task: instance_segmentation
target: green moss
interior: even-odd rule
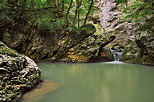
[[[19,54],[14,50],[9,48],[4,44],[1,42],[0,43],[0,54],[4,54],[9,55],[15,57],[19,56]]]

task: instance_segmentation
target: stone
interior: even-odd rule
[[[17,52],[9,48],[4,44],[0,41],[0,46],[1,44],[0,51],[0,87],[0,102],[16,102],[21,98],[23,93],[30,89],[34,88],[34,86],[38,84],[40,80],[41,71],[39,67],[37,66],[35,62],[28,57],[17,53]],[[22,71],[25,70],[27,71]]]

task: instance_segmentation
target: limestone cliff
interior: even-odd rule
[[[101,22],[103,32],[107,34],[111,33],[115,34],[116,38],[113,42],[111,42],[108,46],[116,47],[116,46],[120,47],[125,48],[123,55],[123,59],[121,59],[125,62],[131,63],[148,64],[154,64],[154,45],[153,41],[154,37],[153,34],[149,34],[146,30],[147,29],[140,31],[136,31],[136,30],[139,26],[140,25],[144,23],[145,22],[136,23],[132,23],[130,19],[123,21],[120,20],[126,15],[122,12],[124,8],[125,7],[130,4],[136,1],[137,0],[128,0],[130,1],[126,3],[128,4],[119,4],[115,1],[117,0],[100,0],[99,5],[100,10],[101,8],[100,17],[100,24]],[[152,29],[151,30],[153,33]]]
[[[104,0],[100,2],[100,4],[99,8],[101,9],[100,16],[100,24],[101,22],[103,32],[109,34],[107,33],[112,33],[116,35],[116,39],[111,43],[109,44],[113,46],[115,45],[124,46],[128,44],[131,40],[134,40],[134,36],[135,32],[134,33],[135,28],[134,30],[135,24],[133,23],[128,22],[130,21],[125,21],[123,22],[119,19],[122,19],[123,15],[122,11],[123,9],[122,7],[127,5],[123,4],[122,5],[117,3],[116,0]]]

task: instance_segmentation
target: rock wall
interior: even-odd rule
[[[128,5],[131,3],[135,2],[137,0],[128,0],[130,1],[126,3],[128,4],[119,4],[115,1],[117,0],[100,0],[99,3],[99,8],[101,9],[100,22],[101,23],[103,32],[107,34],[113,33],[116,37],[114,41],[113,41],[106,46],[108,46],[116,48],[125,48],[123,54],[123,58],[121,59],[125,62],[131,63],[146,64],[153,65],[154,63],[154,45],[153,41],[154,37],[153,34],[149,34],[146,30],[145,28],[145,31],[137,31],[136,33],[136,27],[137,29],[140,24],[136,23],[132,23],[130,19],[123,21],[121,21],[121,17],[122,19],[125,14],[122,11],[124,6]],[[137,35],[140,35],[138,38]],[[153,33],[152,29],[151,30]],[[144,23],[143,21],[142,23]]]
[[[100,62],[109,61],[113,61],[114,58],[113,57],[109,49],[106,49],[105,46],[109,43],[113,41],[115,37],[114,36],[110,36],[105,38],[104,36],[100,34],[101,35],[96,35],[90,36],[75,46],[68,50],[68,51],[65,55],[61,60],[61,61],[76,62]]]
[[[9,48],[1,42],[0,43],[0,102],[16,102],[20,100],[24,92],[26,92],[31,89],[35,87],[40,80],[40,75],[41,71],[37,65],[36,66],[35,62],[28,57],[23,55],[18,54],[17,52]]]
[[[34,29],[28,33],[27,34],[16,32],[17,33],[12,33],[11,36],[3,38],[3,42],[8,46],[18,51],[18,52],[28,56],[33,59],[36,60],[43,60],[41,59],[49,60],[55,62],[63,61],[64,62],[88,62],[90,61],[92,57],[94,57],[98,56],[98,52],[100,52],[101,48],[102,48],[108,43],[115,39],[114,38],[112,35],[107,36],[107,37],[96,35],[93,34],[97,31],[96,30],[95,26],[91,24],[86,24],[88,25],[82,26],[74,31],[68,32],[63,29],[61,30],[59,34],[48,34],[37,31],[39,30]],[[71,53],[73,48],[73,53]],[[64,33],[61,32],[64,30],[64,32]],[[28,27],[31,28],[33,27]]]
[[[116,35],[116,39],[111,43],[109,44],[112,46],[116,45],[120,46],[124,46],[128,44],[131,40],[134,40],[134,36],[135,32],[134,33],[135,25],[134,23],[130,23],[129,21],[125,21],[123,22],[120,20],[123,16],[122,9],[123,9],[122,7],[127,5],[123,4],[122,5],[117,3],[116,0],[104,0],[100,2],[99,8],[101,9],[100,22],[102,26],[103,32],[109,34],[107,33],[112,33]]]
[[[123,61],[129,63],[145,64],[146,65],[154,65],[154,36],[150,34],[149,36],[148,34],[145,30],[145,33],[143,30],[142,32],[138,32],[140,33],[140,37],[137,39],[136,39],[126,46],[122,56],[123,56]]]

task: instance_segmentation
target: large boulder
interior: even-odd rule
[[[28,57],[23,55],[18,54],[16,51],[9,48],[1,42],[0,43],[0,102],[17,102],[22,97],[23,93],[28,91],[29,90],[33,88],[39,83],[40,79],[40,75],[41,71],[39,67],[35,64],[35,62]]]
[[[105,48],[105,46],[109,43],[114,40],[115,37],[111,35],[107,37],[103,37],[103,35],[102,34],[98,34],[96,35],[90,36],[75,46],[69,49],[69,50],[60,60],[60,61],[69,62],[97,62],[106,61],[110,61],[114,60],[114,59],[109,49],[110,48]]]

